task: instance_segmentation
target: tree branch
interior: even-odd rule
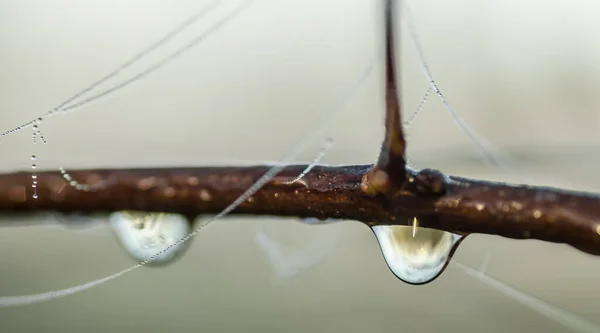
[[[421,226],[463,234],[476,233],[497,235],[517,239],[531,238],[544,241],[569,244],[585,252],[600,256],[600,196],[588,193],[567,191],[553,188],[514,185],[446,176],[432,169],[416,170],[407,168],[408,180],[391,199],[380,196],[372,196],[361,191],[361,180],[373,165],[337,166],[316,166],[299,181],[288,183],[305,169],[307,165],[290,165],[231,213],[236,214],[347,219],[360,221],[369,226],[380,225],[409,225],[415,216]],[[91,213],[120,210],[132,210],[179,213],[192,218],[197,215],[217,213],[226,207],[267,171],[269,166],[217,167],[101,170],[83,170],[71,172],[73,179],[91,184],[98,184],[97,190],[84,192],[69,185],[60,172],[38,172],[38,199],[31,199],[30,173],[24,172],[0,175],[0,213],[27,213],[47,211]]]

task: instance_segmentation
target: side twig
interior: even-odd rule
[[[395,36],[394,32],[396,29],[394,16],[397,9],[395,5],[397,1],[385,0],[385,34],[386,41],[385,45],[386,67],[386,96],[385,135],[378,161],[363,179],[362,188],[364,192],[373,195],[379,194],[389,197],[394,195],[406,180],[406,162],[405,158],[406,144],[403,131],[398,84],[397,83],[397,74],[395,63],[395,52],[398,48],[395,42]]]

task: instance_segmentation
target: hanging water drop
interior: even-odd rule
[[[381,225],[372,227],[380,246],[386,262],[391,271],[401,280],[410,284],[425,284],[434,280],[443,272],[463,237],[463,236],[440,230],[418,227],[416,218],[411,221],[412,225],[408,226],[400,225]]]
[[[139,262],[145,261],[154,255],[164,250],[192,232],[192,227],[190,221],[181,214],[154,213],[127,211],[119,211],[110,214],[109,221],[112,229],[120,243],[129,255]],[[191,241],[189,240],[173,247],[159,255],[146,265],[153,266],[159,266],[171,262],[182,254]]]

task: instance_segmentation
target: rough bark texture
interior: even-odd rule
[[[239,214],[348,219],[360,221],[368,225],[409,225],[413,217],[419,218],[419,225],[463,234],[474,233],[492,234],[517,239],[531,238],[545,241],[569,244],[588,253],[600,255],[600,195],[549,188],[489,182],[456,177],[447,177],[434,170],[426,169],[418,171],[407,168],[408,179],[393,197],[373,196],[361,190],[362,179],[373,165],[337,166],[317,166],[299,181],[288,183],[305,169],[307,165],[291,165],[284,169],[232,213]],[[93,213],[105,211],[132,210],[180,213],[190,217],[198,215],[218,213],[239,196],[268,170],[269,166],[217,167],[103,170],[83,170],[70,172],[75,180],[97,186],[95,190],[84,192],[69,185],[60,172],[38,172],[38,199],[32,199],[31,174],[27,172],[0,175],[0,213],[23,213],[47,211]]]

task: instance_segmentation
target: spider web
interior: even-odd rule
[[[442,100],[446,107],[452,115],[458,125],[465,134],[471,139],[481,152],[484,157],[494,165],[499,165],[498,159],[493,156],[496,156],[487,150],[486,145],[482,144],[483,139],[466,124],[450,106],[448,102],[444,97],[442,93],[433,80],[433,78],[427,69],[428,67],[427,63],[423,60],[421,65],[425,68],[426,75],[430,81],[430,86],[426,92],[426,96],[431,94],[432,91],[436,93]],[[123,82],[116,85],[114,90],[110,89],[83,100],[83,103],[91,102],[103,97],[107,94],[109,94],[118,89],[125,87],[129,84],[135,82],[136,79],[142,78],[145,74],[140,75],[142,76],[134,76],[132,80],[121,81]],[[84,285],[70,289],[69,293],[78,291],[82,289],[90,287],[104,282],[120,275],[116,274],[96,281],[90,285]],[[55,108],[50,110],[46,115],[52,115],[59,110],[73,100],[71,99]],[[85,104],[78,103],[72,104],[73,107],[66,106],[65,110],[72,110]],[[32,121],[26,123],[19,127],[21,129],[33,126],[35,123]],[[425,105],[423,101],[417,108],[418,112],[422,111]],[[4,137],[16,131],[8,131],[3,134]],[[149,73],[159,67],[151,67],[150,72],[141,72],[144,73]],[[277,172],[277,167],[274,168],[270,175]],[[46,294],[54,298],[57,294]],[[81,95],[87,92],[85,88]],[[120,70],[116,70],[115,73],[121,72]],[[421,54],[422,54],[422,51],[417,51]],[[411,120],[415,120],[415,118],[411,118]],[[122,272],[127,272],[127,270]]]

